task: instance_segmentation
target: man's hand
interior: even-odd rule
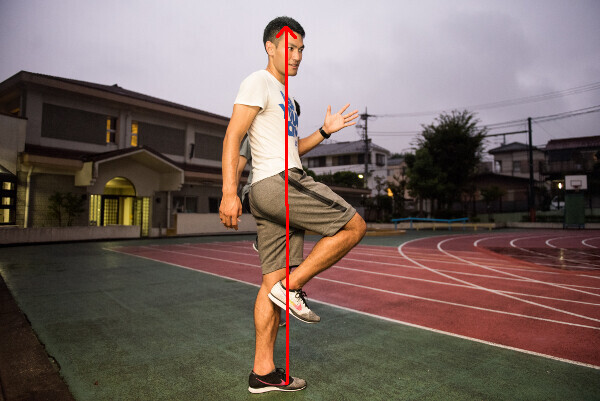
[[[233,228],[238,231],[238,224],[239,218],[242,213],[242,207],[240,199],[236,194],[231,196],[223,197],[220,204],[219,213],[220,219],[222,223],[225,227],[229,228]]]
[[[350,104],[347,104],[335,114],[331,114],[331,106],[329,105],[327,109],[327,112],[323,126],[323,130],[324,130],[326,134],[331,134],[338,131],[342,129],[356,124],[356,121],[352,121],[358,117],[358,110],[354,110],[353,112],[343,115],[344,111],[348,108]]]

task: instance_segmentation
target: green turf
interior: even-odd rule
[[[281,399],[320,400],[591,400],[600,398],[600,371],[430,332],[316,303],[314,307],[323,319],[318,325],[306,325],[293,320],[291,328],[291,372],[308,380],[308,388],[300,393],[252,395],[247,391],[247,377],[252,365],[254,339],[252,313],[257,287],[105,250],[118,243],[83,243],[1,248],[0,253],[0,272],[49,353],[61,365],[61,372],[77,400],[277,400]],[[128,241],[122,245],[180,242],[239,240],[252,237],[207,237],[154,241]],[[397,245],[403,240],[412,239],[412,235],[399,238],[367,239],[365,243]],[[285,366],[285,334],[282,330],[277,345],[278,365]]]

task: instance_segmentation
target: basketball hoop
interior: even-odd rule
[[[565,176],[565,190],[578,192],[581,190],[587,190],[587,175],[574,175],[572,176]]]

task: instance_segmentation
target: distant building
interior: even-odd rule
[[[407,172],[408,168],[406,163],[403,157],[387,159],[387,180],[390,184],[398,186],[403,182],[406,184],[408,181]],[[404,194],[404,199],[409,199],[410,197],[408,190],[405,189]]]
[[[517,142],[508,144],[504,144],[496,148],[490,150],[488,153],[494,157],[494,173],[516,177],[529,178],[529,145]],[[540,181],[543,177],[541,175],[541,166],[545,160],[544,151],[534,146],[532,150],[533,156],[533,166],[534,180]]]
[[[0,83],[0,189],[2,193],[0,224],[24,227],[41,227],[55,225],[48,214],[49,198],[54,192],[75,194],[84,200],[85,212],[74,225],[139,225],[142,237],[155,235],[160,227],[169,228],[176,212],[217,213],[221,193],[221,163],[222,143],[229,118],[124,89],[116,85],[104,85],[22,71]]]
[[[543,168],[543,173],[547,176],[549,180],[563,180],[565,175],[581,175],[590,174],[593,170],[594,164],[598,162],[600,154],[600,136],[557,139],[550,140],[547,144],[545,150],[546,159]]]
[[[318,146],[306,154],[301,158],[303,165],[313,171],[318,175],[323,174],[332,174],[341,171],[349,171],[364,175],[365,171],[365,145],[364,141],[325,143]],[[388,169],[387,160],[391,153],[386,149],[370,142],[367,164],[368,168],[367,186],[371,191],[371,195],[377,195],[377,183],[376,176],[381,181],[386,183],[388,175]],[[386,193],[386,188],[382,188],[381,194]]]

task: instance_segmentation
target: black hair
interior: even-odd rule
[[[282,16],[283,17],[278,17],[269,22],[264,31],[263,38],[263,45],[265,46],[267,41],[277,44],[279,40],[275,37],[284,26],[288,26],[291,30],[299,34],[303,39],[305,36],[305,32],[303,28],[297,21],[290,17]]]
[[[300,116],[300,106],[298,102],[294,99],[295,108],[298,116]]]

